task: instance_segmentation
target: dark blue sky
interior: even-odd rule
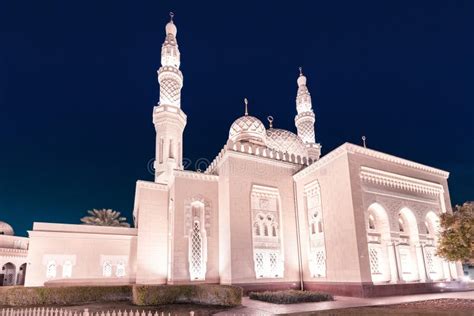
[[[450,189],[453,204],[474,199],[474,88],[474,1],[381,1],[372,1],[237,1],[122,1],[73,2],[69,1],[0,1],[0,219],[12,223],[18,235],[25,235],[35,221],[78,223],[86,210],[94,208],[114,208],[131,218],[135,181],[139,179],[152,180],[146,164],[154,155],[154,131],[151,114],[159,95],[156,73],[160,62],[160,51],[169,10],[175,11],[184,77],[182,108],[189,117],[184,136],[184,156],[195,162],[201,157],[212,160],[225,142],[231,122],[243,113],[242,98],[249,97],[251,114],[264,120],[267,115],[274,115],[276,127],[295,130],[294,124],[297,69],[301,64],[307,77],[316,116],[317,139],[323,146],[323,155],[346,141],[359,144],[361,135],[367,135],[368,147],[450,171]]]

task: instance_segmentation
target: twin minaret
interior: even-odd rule
[[[158,80],[160,87],[160,99],[159,104],[153,108],[153,121],[156,133],[156,155],[154,164],[155,174],[155,182],[162,183],[168,183],[174,169],[183,169],[182,157],[183,153],[183,132],[186,125],[186,115],[181,109],[181,90],[183,86],[183,76],[180,70],[180,54],[176,38],[177,28],[173,21],[173,13],[170,13],[170,22],[165,26],[166,35],[161,52],[161,66],[158,71]],[[300,75],[297,81],[298,89],[296,101],[297,113],[295,120],[298,135],[308,148],[308,156],[314,160],[319,160],[321,147],[315,140],[315,133],[314,129],[315,117],[312,107],[311,97],[306,84],[306,79],[300,67]]]
[[[315,119],[315,115],[312,108],[312,103],[310,94],[306,84],[307,81],[302,72],[302,68],[300,66],[300,75],[297,80],[298,88],[296,100],[297,114],[295,117],[295,124],[297,128],[297,134],[304,142],[308,150],[308,157],[315,161],[319,159],[321,151],[321,147],[320,144],[315,142],[315,131],[314,127]]]
[[[154,164],[155,174],[155,182],[163,183],[167,183],[171,177],[173,169],[183,169],[182,158],[183,136],[183,132],[186,125],[186,115],[181,109],[181,91],[183,84],[183,77],[182,73],[179,69],[180,65],[180,54],[176,37],[177,33],[177,29],[173,21],[173,14],[170,13],[171,20],[166,26],[166,37],[161,49],[161,66],[158,71],[158,80],[160,87],[160,102],[153,110],[153,121],[156,133],[156,155]]]

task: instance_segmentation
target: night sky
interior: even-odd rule
[[[316,137],[325,154],[345,142],[360,144],[362,135],[366,135],[368,147],[435,167],[450,171],[450,192],[453,205],[474,199],[474,1],[376,1],[248,1],[122,1],[57,1],[0,1],[0,220],[10,223],[19,235],[26,235],[34,221],[77,223],[89,208],[114,208],[131,219],[136,179],[153,180],[147,164],[154,156],[154,128],[152,122],[152,109],[160,97],[156,71],[160,65],[160,52],[169,11],[174,11],[183,73],[182,108],[189,118],[184,135],[184,156],[192,162],[188,168],[194,170],[199,157],[212,160],[226,142],[230,124],[244,112],[243,97],[249,98],[249,112],[266,123],[266,115],[273,115],[275,127],[297,131],[294,125],[297,67],[302,66],[307,77],[316,116]]]

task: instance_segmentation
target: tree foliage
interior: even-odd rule
[[[130,224],[126,222],[126,218],[120,216],[121,214],[120,212],[109,209],[102,209],[98,210],[96,209],[87,211],[89,215],[84,217],[80,219],[82,223],[88,225],[105,226],[126,227],[130,227]]]
[[[474,202],[465,202],[462,206],[456,205],[453,214],[445,213],[440,216],[440,224],[441,228],[437,254],[442,257],[450,261],[474,262]]]

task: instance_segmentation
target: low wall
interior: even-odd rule
[[[304,289],[307,290],[318,291],[330,293],[336,295],[360,297],[378,297],[413,294],[434,293],[453,291],[460,291],[465,290],[459,282],[438,282],[416,283],[381,284],[365,283],[342,283],[304,282]]]

